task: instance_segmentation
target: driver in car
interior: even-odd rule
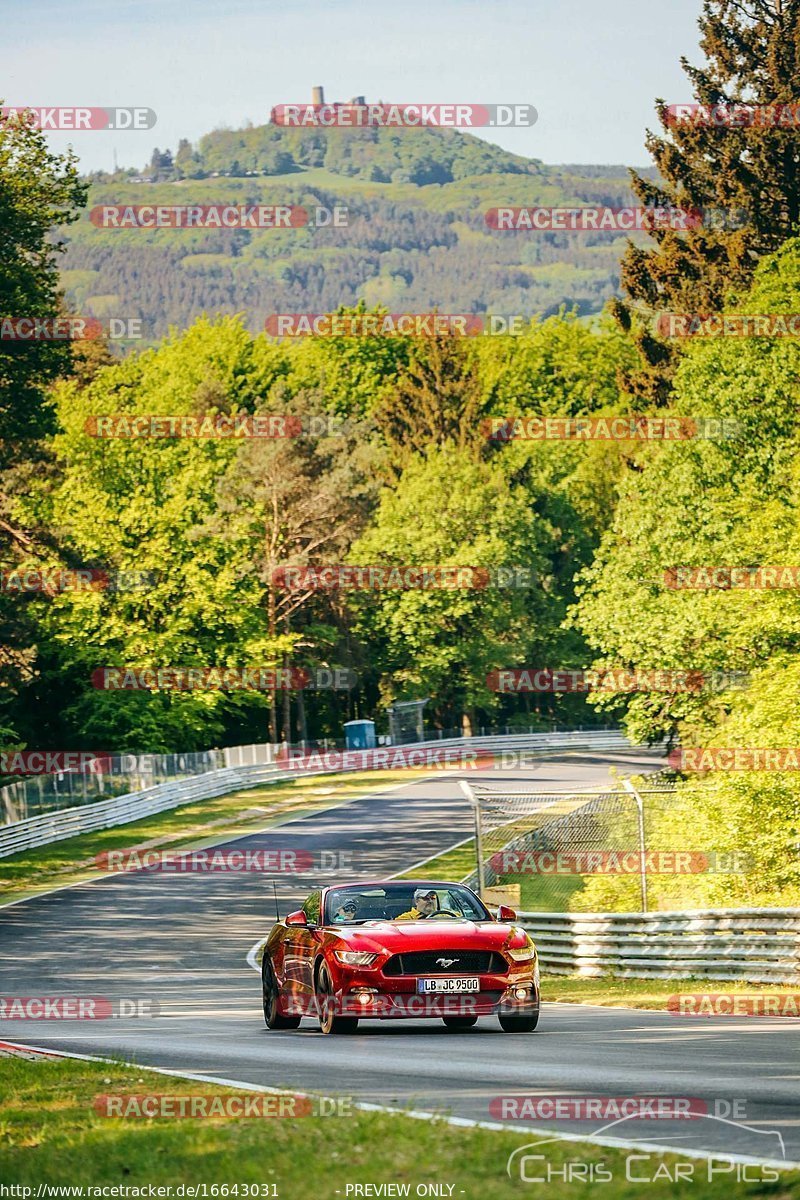
[[[414,920],[423,919],[430,916],[439,909],[439,902],[437,894],[434,890],[418,889],[413,894],[413,908],[399,915],[395,920]]]
[[[358,902],[356,898],[352,897],[347,897],[333,915],[332,921],[336,923],[343,923],[355,920],[358,909]]]

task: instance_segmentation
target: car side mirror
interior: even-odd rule
[[[506,905],[500,905],[498,909],[498,920],[503,922],[508,921],[515,921],[517,918],[517,914],[514,909]]]
[[[285,919],[285,924],[288,926],[301,926],[308,927],[308,922],[305,912],[301,909],[288,914]]]

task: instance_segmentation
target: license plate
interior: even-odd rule
[[[478,977],[438,977],[436,978],[420,978],[417,982],[417,991],[423,993],[438,992],[451,993],[478,992],[480,988],[480,981]]]

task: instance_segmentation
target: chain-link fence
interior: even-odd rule
[[[422,699],[412,701],[395,703],[388,708],[389,726],[391,741],[394,746],[405,744],[421,742],[425,739],[424,719],[423,710],[429,699]]]
[[[677,846],[668,851],[652,849],[652,830],[662,829],[675,793],[674,785],[658,782],[639,789],[625,782],[595,793],[526,791],[466,783],[461,784],[474,809],[476,868],[465,881],[482,893],[494,888],[521,910],[531,912],[562,912],[577,908],[598,911],[633,910],[648,911],[647,876],[655,871],[692,871],[700,862],[696,852]]]
[[[11,782],[0,788],[0,824],[10,824],[50,812],[86,804],[145,789],[172,779],[203,774],[223,765],[220,751],[209,750],[179,754],[100,756],[88,762],[85,770],[72,770],[30,776]]]

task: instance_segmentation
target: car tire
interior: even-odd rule
[[[457,1030],[461,1030],[473,1027],[477,1022],[478,1016],[463,1016],[456,1015],[443,1017],[443,1023],[448,1029]]]
[[[326,1035],[334,1035],[349,1034],[356,1031],[358,1024],[358,1018],[339,1016],[335,1014],[335,999],[332,980],[328,966],[322,961],[316,973],[315,995],[321,1032]]]
[[[298,1029],[301,1020],[300,1016],[287,1016],[280,1013],[279,1008],[279,989],[273,966],[269,957],[265,951],[262,961],[262,1000],[265,1024],[269,1030],[283,1030]]]
[[[499,1013],[499,1022],[503,1032],[514,1033],[527,1033],[536,1030],[539,1018],[539,1008],[533,1011],[529,1011],[523,1014],[515,1013]]]

